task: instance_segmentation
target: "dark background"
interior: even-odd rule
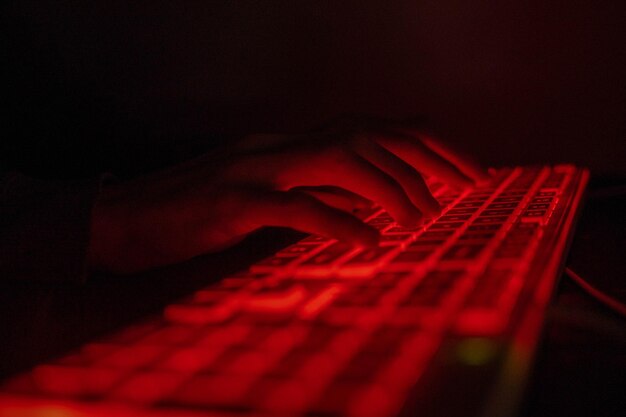
[[[122,156],[145,157],[146,144],[175,142],[198,136],[266,131],[302,131],[341,113],[360,112],[392,117],[424,116],[440,135],[492,165],[546,161],[569,161],[592,167],[596,173],[626,172],[626,3],[617,0],[543,1],[507,2],[492,0],[313,1],[96,1],[42,1],[10,1],[5,4],[3,37],[10,64],[4,87],[9,87],[9,142],[19,142],[3,152],[30,169],[50,172],[58,159],[71,161],[63,168],[71,174],[96,171]]]

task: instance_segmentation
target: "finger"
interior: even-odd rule
[[[295,187],[292,190],[305,193],[314,197],[321,201],[325,204],[350,213],[354,213],[372,207],[373,202],[359,195],[338,187],[327,186],[317,187],[305,187]]]
[[[321,147],[315,143],[301,146],[276,152],[248,156],[239,160],[222,173],[225,181],[260,185],[285,190],[303,186],[332,186],[342,188],[362,196],[383,206],[399,223],[411,227],[417,225],[422,218],[421,213],[413,203],[401,185],[391,176],[355,152],[340,145],[326,146]]]
[[[422,173],[435,176],[445,183],[457,188],[462,189],[470,187],[474,185],[473,180],[457,168],[452,162],[447,160],[417,139],[409,135],[388,131],[379,133],[377,140],[380,144],[405,161],[418,169]]]
[[[439,203],[432,195],[420,173],[414,168],[403,160],[374,141],[368,139],[356,140],[356,146],[359,153],[375,165],[392,176],[404,189],[415,205],[427,216],[436,216],[440,214],[441,210]]]
[[[448,144],[443,143],[426,134],[418,133],[418,136],[424,144],[454,164],[462,172],[476,183],[484,182],[489,180],[490,176],[485,168],[472,158],[455,149]]]
[[[379,235],[377,231],[346,212],[326,205],[313,197],[305,194],[293,191],[272,191],[252,196],[248,206],[250,210],[244,214],[252,223],[250,229],[266,226],[272,226],[287,227],[310,233],[333,238],[358,246],[365,246],[369,247],[378,245]]]
[[[470,157],[465,155],[452,147],[437,140],[432,136],[427,134],[423,129],[424,121],[418,118],[414,118],[401,121],[390,120],[378,117],[353,115],[348,117],[344,117],[335,122],[335,127],[378,132],[391,131],[412,136],[417,140],[420,140],[432,150],[454,165],[463,174],[474,182],[479,182],[486,181],[490,179],[486,169]]]
[[[324,151],[318,151],[316,155],[308,154],[301,160],[295,160],[293,166],[285,172],[283,181],[290,183],[290,187],[306,185],[330,185],[346,189],[378,203],[386,209],[396,221],[406,226],[416,226],[422,218],[421,212],[416,207],[400,184],[391,176],[355,152],[339,147],[334,147]]]

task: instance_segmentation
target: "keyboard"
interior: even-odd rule
[[[212,416],[323,416],[388,417],[402,415],[512,415],[518,406],[551,296],[561,269],[589,173],[570,165],[504,168],[497,170],[490,184],[455,192],[431,178],[428,185],[444,209],[439,217],[411,229],[398,225],[382,208],[373,208],[363,220],[381,232],[381,242],[377,248],[356,248],[323,236],[310,236],[237,273],[166,306],[160,314],[88,343],[71,352],[4,380],[0,385],[0,416]]]

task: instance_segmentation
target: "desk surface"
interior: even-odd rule
[[[119,328],[149,314],[156,313],[167,303],[237,269],[244,259],[252,262],[265,256],[295,239],[299,234],[283,231],[266,231],[219,255],[204,256],[183,264],[135,276],[121,277],[102,276],[94,277],[84,286],[4,282],[0,286],[0,379],[64,352],[96,337]],[[618,317],[564,277],[549,312],[544,341],[540,349],[522,413],[525,417],[623,415],[626,409],[626,319]],[[623,278],[626,267],[626,196],[594,199],[587,201],[570,253],[569,266],[600,288],[626,301],[626,282]],[[213,271],[213,276],[207,277],[207,271]]]

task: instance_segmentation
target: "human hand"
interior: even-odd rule
[[[128,273],[181,261],[206,252],[218,251],[235,243],[251,232],[263,226],[282,226],[338,239],[357,246],[377,245],[378,232],[355,217],[350,210],[376,202],[383,207],[402,225],[415,226],[425,218],[439,215],[439,205],[426,186],[422,175],[434,175],[454,187],[463,188],[486,178],[484,171],[474,163],[428,136],[421,135],[409,126],[358,125],[351,122],[314,133],[298,135],[251,135],[220,155],[206,155],[159,172],[105,188],[93,211],[89,261],[91,267],[123,273]]]

